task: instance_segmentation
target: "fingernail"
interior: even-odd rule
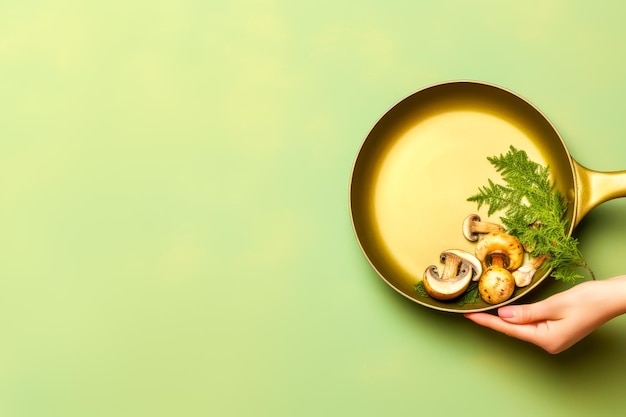
[[[513,318],[515,314],[515,312],[513,308],[505,307],[503,307],[499,309],[498,312],[499,317],[504,318]]]

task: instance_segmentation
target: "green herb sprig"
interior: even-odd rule
[[[532,257],[543,256],[547,257],[544,265],[552,269],[551,275],[556,279],[572,282],[584,277],[577,272],[580,268],[586,269],[595,280],[595,277],[579,249],[577,239],[567,234],[570,224],[566,217],[567,202],[551,181],[549,174],[549,167],[541,165],[529,159],[525,151],[510,147],[506,154],[487,158],[501,176],[504,184],[497,183],[488,178],[488,186],[479,187],[478,193],[466,199],[477,204],[479,210],[483,205],[488,206],[488,217],[497,212],[504,212],[500,219],[507,233],[517,237]]]

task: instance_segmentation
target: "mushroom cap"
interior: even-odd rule
[[[481,298],[486,302],[490,304],[497,304],[508,300],[512,295],[515,289],[515,280],[511,272],[504,268],[496,266],[492,266],[485,270],[479,281],[478,288]]]
[[[436,265],[431,265],[425,270],[423,279],[424,287],[428,294],[432,297],[441,300],[449,300],[457,297],[463,293],[468,287],[472,279],[478,279],[482,273],[482,268],[481,264],[475,256],[468,252],[461,250],[452,249],[452,250],[443,251],[440,255],[441,262],[445,264],[444,269],[440,275]]]
[[[478,243],[476,247],[476,256],[482,264],[485,270],[490,266],[487,263],[489,254],[498,253],[503,254],[508,261],[505,267],[509,270],[513,270],[517,269],[522,265],[524,258],[524,250],[519,240],[515,237],[509,234],[502,232],[496,232],[485,235]]]

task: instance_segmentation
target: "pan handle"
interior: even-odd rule
[[[600,204],[615,198],[626,197],[626,171],[603,172],[589,169],[581,165],[575,160],[573,161],[575,176],[578,184],[577,193],[577,201],[576,214],[574,220],[574,226],[578,224],[589,211]]]

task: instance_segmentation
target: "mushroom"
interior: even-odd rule
[[[523,264],[524,254],[523,248],[519,240],[515,237],[509,234],[502,232],[496,232],[485,235],[478,243],[476,247],[476,256],[482,263],[483,269],[487,269],[493,262],[494,257],[502,257],[503,262],[501,266],[510,271],[518,269]]]
[[[530,284],[535,273],[547,259],[547,255],[540,255],[540,256],[533,258],[527,263],[523,265],[516,270],[512,272],[515,282],[518,287],[522,287],[526,286]]]
[[[514,271],[522,265],[524,258],[524,254],[522,246],[518,239],[513,236],[503,232],[497,232],[488,234],[478,242],[476,250],[476,256],[481,262],[485,270],[481,277],[478,285],[479,293],[484,301],[491,304],[497,304],[506,300],[511,297],[515,289],[516,282],[514,277],[510,271]]]
[[[440,254],[440,260],[444,265],[440,275],[436,265],[431,265],[425,270],[423,282],[425,289],[430,296],[436,299],[443,300],[449,300],[457,297],[463,293],[468,287],[472,279],[478,279],[482,273],[482,265],[475,256],[468,252],[461,250],[452,249],[444,251]]]
[[[470,214],[464,219],[463,226],[463,234],[467,240],[475,242],[479,239],[479,234],[483,234],[499,232],[504,232],[504,228],[500,225],[495,223],[481,221],[481,217],[477,214]]]
[[[490,304],[497,304],[505,301],[511,297],[515,289],[515,280],[511,272],[504,268],[492,264],[483,274],[480,279],[478,286],[479,294],[484,301]]]

